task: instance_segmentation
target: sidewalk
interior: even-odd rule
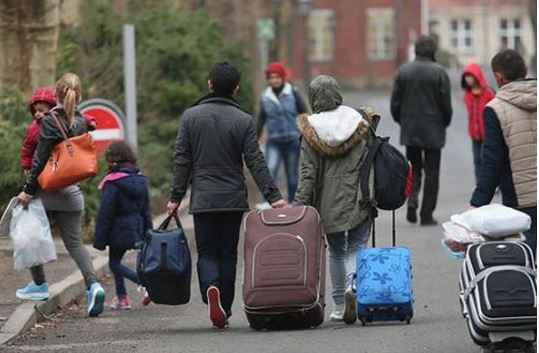
[[[0,272],[2,276],[0,283],[0,346],[28,330],[44,318],[36,313],[47,316],[65,307],[85,293],[84,282],[78,268],[67,252],[60,237],[54,237],[58,259],[45,265],[45,271],[49,285],[50,296],[48,300],[39,302],[25,301],[18,299],[15,294],[16,289],[22,287],[28,283],[31,278],[28,270],[18,271],[13,270],[12,246],[10,238],[0,238]],[[90,243],[86,246],[90,253],[98,279],[103,282],[108,291],[112,282],[109,275],[108,262],[108,252],[95,250]],[[185,215],[189,206],[189,191],[178,212]],[[126,257],[126,262],[134,265],[136,258],[136,252],[131,250]],[[166,215],[160,215],[154,218],[154,226],[158,226]],[[77,314],[85,318],[84,305],[80,305],[79,311],[77,308]],[[114,297],[112,290],[107,297],[107,301]]]
[[[14,271],[13,264],[11,240],[8,238],[0,238],[0,272],[2,275],[2,281],[0,281],[0,329],[18,306],[24,302],[16,297],[15,292],[17,288],[24,287],[31,279],[30,274],[28,270]],[[78,269],[75,263],[68,254],[59,236],[54,238],[58,255],[58,260],[45,265],[45,271],[49,284],[57,283],[71,274]],[[91,245],[87,245],[93,260],[100,256],[105,256],[105,253],[99,252],[92,248]]]

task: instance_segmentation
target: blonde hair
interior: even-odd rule
[[[63,105],[67,117],[71,125],[74,125],[75,121],[75,116],[76,108],[77,104],[81,101],[81,83],[79,77],[75,74],[71,73],[67,73],[62,75],[56,83],[55,88],[57,101]]]

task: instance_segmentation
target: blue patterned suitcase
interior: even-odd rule
[[[358,318],[364,326],[367,322],[379,321],[404,321],[409,324],[413,316],[413,300],[411,254],[407,247],[395,247],[396,238],[395,225],[395,216],[393,210],[393,247],[375,248],[375,232],[373,223],[373,247],[359,251],[357,260],[356,280],[355,284],[357,295],[357,306]]]

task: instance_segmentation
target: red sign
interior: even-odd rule
[[[80,113],[96,120],[96,129],[90,133],[94,140],[96,149],[98,153],[104,153],[110,143],[115,140],[124,140],[124,124],[123,126],[124,117],[123,113],[114,103],[101,99],[93,99],[81,103],[79,107]]]

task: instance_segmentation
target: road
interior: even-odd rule
[[[469,337],[459,309],[457,284],[460,262],[446,255],[440,244],[441,227],[423,227],[405,223],[405,208],[397,211],[398,243],[410,248],[413,256],[415,305],[415,316],[411,325],[398,323],[348,326],[327,321],[318,329],[277,332],[255,332],[250,330],[241,307],[241,262],[238,269],[237,294],[230,329],[217,331],[210,327],[205,306],[201,302],[195,275],[193,279],[192,302],[185,306],[171,307],[152,305],[146,308],[137,307],[130,312],[112,312],[108,310],[98,319],[85,318],[80,310],[71,310],[62,314],[50,327],[36,330],[16,342],[15,346],[4,348],[3,352],[178,352],[247,352],[265,353],[276,352],[315,353],[340,352],[369,353],[475,353],[479,351]],[[442,154],[441,186],[438,208],[434,216],[440,221],[447,220],[452,214],[466,209],[473,186],[473,169],[471,143],[467,135],[465,112],[459,97],[455,95],[453,103],[455,112],[452,124],[448,131],[447,145]],[[345,103],[352,105],[370,105],[379,111],[383,117],[378,131],[380,135],[389,135],[393,144],[398,144],[398,127],[392,121],[389,114],[388,92],[360,92],[345,97]],[[390,213],[382,212],[377,224],[379,245],[388,245],[390,240]],[[188,216],[183,220],[187,232],[192,235],[192,222]],[[113,293],[110,278],[107,283],[108,292]],[[251,192],[252,202],[257,201],[257,193]],[[329,303],[326,312],[327,318],[332,307]],[[328,298],[331,289],[328,281]],[[129,290],[135,295],[134,287]]]

